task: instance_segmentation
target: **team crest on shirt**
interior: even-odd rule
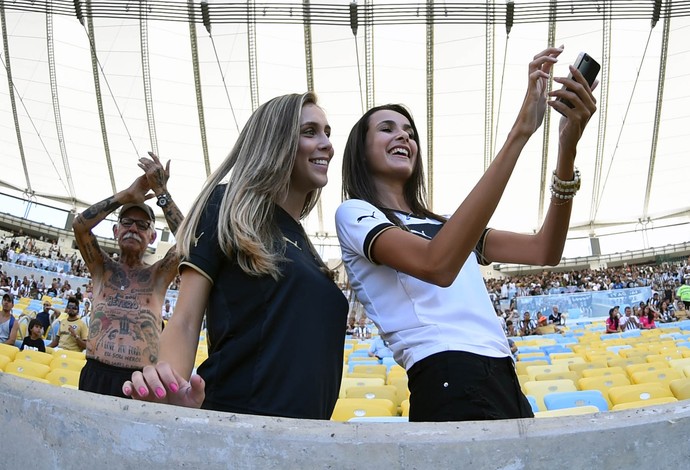
[[[371,215],[364,215],[357,218],[357,222],[359,223],[363,220],[367,218],[372,218],[376,219],[375,214],[374,216],[375,212],[372,211]]]

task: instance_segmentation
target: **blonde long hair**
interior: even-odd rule
[[[251,275],[270,275],[276,279],[281,275],[277,264],[284,259],[285,242],[279,229],[273,221],[274,204],[284,199],[289,191],[290,179],[298,149],[301,113],[305,104],[317,104],[317,96],[309,92],[302,94],[290,94],[277,97],[261,105],[250,117],[229,154],[221,164],[209,177],[178,230],[178,249],[182,257],[188,258],[201,215],[214,189],[230,174],[220,208],[217,227],[219,244],[224,254],[230,258],[234,257],[242,270]],[[300,216],[305,217],[314,207],[320,194],[320,188],[307,194]],[[315,252],[308,238],[311,250]]]

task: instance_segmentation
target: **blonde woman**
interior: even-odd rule
[[[327,171],[333,155],[328,122],[313,93],[280,96],[264,104],[253,113],[227,158],[209,178],[179,230],[178,245],[183,255],[179,295],[174,314],[161,336],[160,359],[157,365],[136,373],[123,386],[123,393],[137,399],[239,413],[329,420],[338,395],[342,371],[344,333],[343,329],[348,309],[347,300],[333,281],[299,222],[311,211],[327,181]],[[206,316],[209,356],[198,368],[198,375],[192,373],[204,312]]]

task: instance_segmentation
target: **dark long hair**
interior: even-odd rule
[[[405,227],[392,209],[384,207],[378,194],[366,158],[366,139],[369,128],[369,119],[376,112],[382,110],[389,110],[399,113],[409,120],[413,133],[411,137],[417,144],[418,151],[412,175],[406,182],[403,189],[404,198],[414,215],[426,217],[445,222],[445,218],[430,211],[426,206],[426,192],[424,172],[422,164],[421,147],[419,136],[414,120],[408,110],[403,105],[395,104],[388,104],[371,108],[359,119],[350,132],[344,151],[342,175],[343,179],[342,194],[343,199],[360,199],[368,202],[380,209],[392,223],[404,229]]]

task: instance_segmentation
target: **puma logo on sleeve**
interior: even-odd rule
[[[374,214],[376,213],[372,211],[372,214],[370,215],[366,215],[358,217],[357,220],[358,223],[367,218],[372,218],[376,219],[376,218]]]

